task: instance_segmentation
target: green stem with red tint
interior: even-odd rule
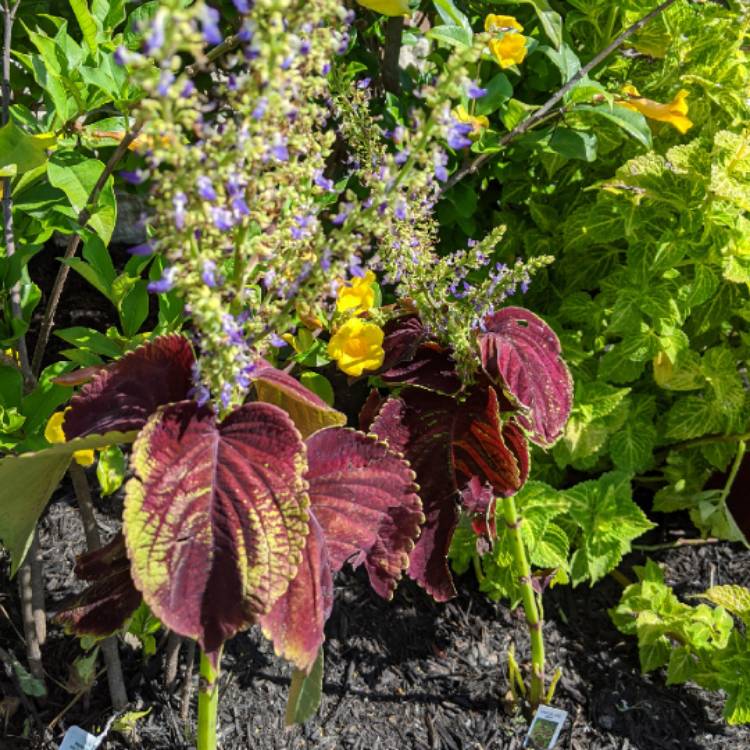
[[[520,529],[522,521],[518,514],[514,497],[502,498],[504,520],[508,529],[516,572],[518,572],[522,601],[530,636],[532,669],[528,697],[532,710],[535,710],[544,699],[545,673],[545,654],[542,630],[542,620],[535,593],[532,586],[531,571]]]
[[[201,650],[198,704],[198,727],[197,750],[216,750],[217,746],[218,687],[221,652],[217,656],[215,669],[205,653]]]

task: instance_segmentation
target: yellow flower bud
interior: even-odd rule
[[[508,32],[498,39],[492,39],[489,43],[489,49],[501,68],[506,69],[523,62],[527,54],[526,45],[526,37],[517,32]]]
[[[348,375],[359,376],[366,370],[375,370],[382,365],[384,358],[384,351],[382,345],[385,333],[375,324],[358,318],[352,318],[342,325],[329,342],[327,350],[330,357],[337,361],[339,368]]]
[[[348,312],[354,315],[367,311],[373,307],[375,299],[375,294],[372,285],[375,280],[375,276],[372,271],[368,271],[363,278],[355,278],[348,284],[341,286],[338,291],[336,307],[338,312]]]

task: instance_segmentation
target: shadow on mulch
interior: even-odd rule
[[[283,729],[283,716],[290,671],[255,628],[228,643],[222,666],[220,717],[221,747],[234,750],[314,749],[377,750],[515,750],[521,747],[527,723],[504,712],[507,648],[513,642],[521,659],[528,655],[528,638],[520,609],[512,613],[480,594],[471,575],[459,580],[460,596],[445,605],[437,605],[410,581],[404,581],[390,604],[371,593],[363,571],[341,573],[337,581],[336,602],[327,630],[324,695],[320,713],[303,728]],[[593,588],[557,588],[545,594],[545,639],[550,673],[559,665],[564,671],[553,704],[568,711],[570,716],[557,747],[578,750],[740,749],[750,747],[750,728],[725,726],[721,720],[722,697],[690,687],[665,687],[663,670],[644,677],[639,672],[636,642],[617,633],[605,611],[619,599],[620,586],[609,578]],[[0,749],[57,748],[65,728],[75,723],[92,732],[100,729],[111,715],[104,676],[90,693],[69,707],[72,696],[62,689],[71,662],[81,649],[54,624],[43,652],[51,690],[49,700],[37,710],[44,726],[59,716],[50,742],[34,739],[34,724],[21,708],[8,720]],[[162,687],[160,656],[144,662],[141,653],[124,644],[120,651],[132,705],[152,709],[129,740],[111,732],[102,749],[185,750],[193,746],[194,706],[186,730],[179,718],[179,690],[172,694]],[[682,597],[721,582],[749,583],[750,552],[735,545],[720,544],[676,549],[651,554],[664,565],[667,579]],[[40,526],[50,608],[77,587],[71,568],[84,543],[79,519],[64,485]],[[18,601],[5,564],[0,564],[1,603],[11,619],[0,616],[0,641],[23,661]],[[100,501],[100,526],[105,534],[115,533],[121,508],[118,498]],[[630,566],[644,559],[635,553],[627,558],[620,570],[630,576]],[[0,674],[0,691],[13,698],[11,683]],[[22,739],[25,724],[32,739]]]

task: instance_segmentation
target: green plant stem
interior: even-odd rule
[[[198,705],[198,727],[197,750],[216,750],[217,742],[218,681],[220,670],[219,666],[221,654],[217,655],[217,665],[215,670],[205,653],[201,650],[200,661],[200,671]]]
[[[651,552],[677,548],[684,546],[698,546],[718,543],[720,540],[716,538],[682,538],[672,542],[649,545],[641,544],[643,545],[633,544],[632,549],[634,550]]]
[[[522,521],[517,512],[515,501],[513,496],[502,499],[504,519],[509,532],[516,571],[519,575],[522,601],[530,636],[531,648],[532,670],[529,692],[529,701],[534,711],[544,699],[545,673],[545,654],[542,630],[542,622],[534,590],[532,586],[531,571],[520,529]]]
[[[619,35],[606,47],[598,53],[574,75],[537,110],[530,116],[522,121],[514,128],[503,136],[499,142],[499,146],[505,146],[517,137],[523,134],[538,124],[574,86],[618,48],[631,36],[673,4],[677,0],[666,0],[626,29]],[[466,176],[474,173],[496,152],[482,154],[467,165],[458,170],[447,182],[441,192],[445,192]]]

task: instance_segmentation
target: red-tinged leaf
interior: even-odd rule
[[[455,369],[455,363],[450,354],[449,350],[434,342],[426,342],[419,345],[413,357],[398,364],[379,374],[382,380],[391,385],[412,385],[451,395],[458,394],[463,384]]]
[[[80,579],[93,582],[84,591],[63,603],[62,608],[55,619],[69,631],[78,635],[107,636],[122,628],[142,601],[142,595],[135,587],[132,579],[123,536],[119,533],[110,543],[99,549],[80,556],[75,567],[76,574]]]
[[[499,382],[528,414],[517,414],[518,421],[530,434],[530,439],[541,446],[548,447],[560,437],[572,406],[573,383],[568,369],[561,357],[560,343],[555,333],[542,319],[525,309],[516,307],[507,307],[485,319],[486,331],[478,337],[482,366],[490,377]]]
[[[391,598],[398,580],[408,565],[409,555],[420,532],[420,526],[424,518],[414,482],[414,474],[407,463],[374,437],[350,429],[330,428],[316,433],[306,441],[309,467],[306,475],[312,510],[325,533],[331,567],[335,574],[348,560],[355,568],[364,563],[373,589],[382,597]]]
[[[324,533],[312,513],[310,519],[310,529],[299,570],[286,591],[276,602],[268,613],[260,616],[259,621],[265,636],[273,641],[276,654],[290,661],[300,670],[308,672],[314,663],[324,639],[324,627],[333,606],[333,582]]]
[[[290,375],[274,367],[263,359],[252,375],[258,400],[278,406],[288,412],[304,439],[321,428],[346,424],[346,415],[329,406],[325,401],[300,383]]]
[[[149,607],[171,630],[198,641],[205,652],[215,653],[225,640],[269,610],[295,576],[308,529],[305,448],[300,436],[288,415],[274,405],[259,403],[243,405],[218,424],[211,410],[188,400],[163,407],[150,419],[135,442],[131,462],[135,475],[126,486],[124,532],[134,580]]]
[[[520,489],[522,478],[514,452],[505,443],[497,396],[493,388],[476,388],[467,400],[461,402],[449,397],[414,388],[407,388],[384,405],[371,430],[407,459],[416,473],[426,520],[422,533],[412,553],[408,573],[438,601],[444,601],[456,595],[447,561],[447,554],[458,517],[457,505],[461,493],[476,476],[481,483],[488,483],[496,495],[507,496]]]
[[[386,371],[403,361],[412,359],[419,345],[427,338],[427,334],[421,321],[417,315],[412,314],[390,319],[383,328],[384,334],[383,346],[384,354],[384,360],[380,370]]]
[[[101,370],[71,401],[71,407],[65,414],[63,429],[67,438],[117,431],[125,432],[140,429],[159,406],[186,399],[192,386],[191,378],[194,355],[186,338],[176,334],[156,338]]]
[[[368,432],[370,428],[386,399],[377,389],[373,388],[368,395],[359,413],[358,418],[359,428],[364,432]]]

